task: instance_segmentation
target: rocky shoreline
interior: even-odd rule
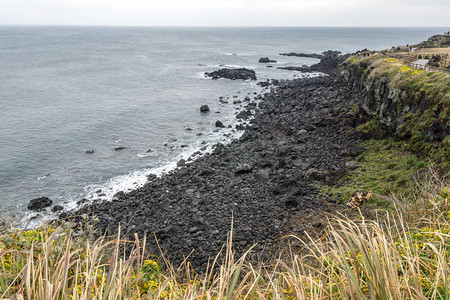
[[[256,243],[255,253],[264,259],[269,258],[274,250],[282,246],[281,237],[286,234],[298,234],[318,232],[324,229],[327,214],[332,214],[343,207],[334,200],[324,198],[317,187],[323,184],[333,184],[346,173],[348,157],[358,155],[358,149],[354,147],[356,138],[342,120],[351,106],[346,99],[347,89],[340,84],[332,71],[329,76],[282,81],[272,81],[270,91],[249,101],[237,118],[254,117],[246,127],[242,137],[225,146],[217,144],[213,152],[160,177],[152,176],[143,187],[126,194],[122,193],[116,195],[112,202],[92,203],[62,218],[81,222],[87,214],[97,220],[95,226],[97,235],[117,233],[119,225],[123,234],[131,237],[135,232],[141,237],[148,236],[147,248],[152,253],[159,254],[159,249],[153,235],[157,238],[162,251],[177,266],[191,253],[189,260],[197,271],[205,271],[209,260],[217,254],[225,243],[233,220],[234,248],[239,255]]]

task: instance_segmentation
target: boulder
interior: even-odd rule
[[[262,81],[260,82],[258,82],[257,85],[262,87],[266,87],[271,85],[271,83],[266,81],[267,82]]]
[[[219,120],[218,119],[215,123],[215,127],[221,128],[225,128],[225,125]]]
[[[243,110],[237,114],[236,117],[238,119],[246,119],[244,120],[248,119],[248,117],[252,116],[252,115],[251,111],[245,110]]]
[[[31,200],[28,205],[28,209],[31,210],[36,211],[41,210],[52,205],[53,201],[47,197],[39,197],[41,198],[36,198]]]
[[[268,57],[263,57],[259,59],[259,63],[277,63],[277,61],[269,59]]]
[[[51,211],[53,212],[57,212],[63,210],[63,207],[59,205],[56,205],[52,207]]]
[[[202,105],[200,108],[200,112],[205,113],[210,111],[210,110],[208,106],[209,105]]]
[[[235,80],[239,79],[244,80],[257,80],[255,71],[253,70],[248,69],[244,68],[231,69],[227,68],[224,68],[210,73],[206,72],[205,75],[206,77],[210,77],[213,79],[225,78],[228,79]]]
[[[177,163],[177,167],[182,167],[186,166],[186,161],[183,159],[179,160]]]

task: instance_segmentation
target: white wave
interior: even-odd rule
[[[239,65],[231,65],[227,64],[225,65],[222,64],[218,65],[214,65],[214,67],[219,68],[243,68],[243,66]]]
[[[205,72],[203,71],[201,72],[197,72],[193,78],[204,79],[210,80],[211,78],[205,76]]]
[[[38,182],[39,181],[43,180],[52,174],[48,174],[37,178]]]

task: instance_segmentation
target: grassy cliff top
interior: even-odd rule
[[[450,47],[450,36],[444,35],[435,35],[431,37],[426,41],[422,42],[414,46],[421,49],[426,48],[447,47]]]

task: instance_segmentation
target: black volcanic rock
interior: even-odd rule
[[[219,120],[218,119],[215,123],[215,127],[221,128],[225,128],[225,125]]]
[[[39,198],[31,199],[28,205],[28,209],[31,210],[36,211],[41,210],[52,205],[53,201],[47,197],[41,197]]]
[[[207,71],[204,76],[213,78],[214,79],[224,78],[234,80],[240,79],[243,80],[257,80],[256,74],[254,70],[252,70],[245,68],[232,69],[226,68],[224,68],[219,70],[208,73]]]
[[[262,82],[258,82],[257,85],[262,87],[266,87],[271,85],[271,83],[266,81],[260,81]]]
[[[56,206],[53,206],[51,210],[52,212],[56,212],[60,211],[64,209],[63,207],[59,205],[54,205]]]
[[[292,52],[290,53],[280,53],[279,55],[283,56],[287,56],[304,57],[313,58],[320,59],[321,59],[325,56],[322,54],[315,54],[297,53]]]
[[[320,62],[309,67],[305,66],[298,67],[296,66],[280,67],[277,69],[282,69],[295,71],[308,72],[322,72],[331,75],[336,75],[338,65],[347,59],[349,55],[340,55],[342,52],[338,51],[329,50],[322,53]],[[295,56],[303,55],[301,52],[300,54]],[[311,57],[310,55],[306,57]],[[291,55],[289,56],[293,56],[295,55]]]
[[[263,57],[259,59],[259,63],[277,63],[277,61],[276,60],[272,60],[267,57]]]
[[[209,105],[202,105],[200,108],[200,112],[205,113],[205,112],[209,112],[210,110],[208,106]]]

